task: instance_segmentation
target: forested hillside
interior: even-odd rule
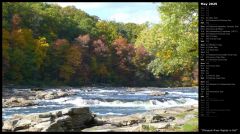
[[[158,9],[161,19],[161,23],[150,26],[146,23],[145,24],[123,23],[102,20],[97,16],[92,16],[83,11],[72,6],[64,7],[46,3],[23,3],[19,2],[13,3],[6,3],[2,3],[2,72],[3,84],[49,86],[63,85],[78,86],[97,84],[103,83],[111,85],[138,86],[191,86],[197,84],[198,58],[198,7],[197,3],[162,3]]]

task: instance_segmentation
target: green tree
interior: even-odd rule
[[[115,24],[116,23],[105,21],[99,21],[96,23],[96,27],[98,30],[98,34],[99,36],[103,36],[106,40],[107,44],[110,45],[114,40],[115,39],[119,36],[117,32],[117,28]]]
[[[119,24],[118,25],[118,31],[121,36],[125,38],[131,43],[135,43],[136,40],[140,32],[146,28],[147,28],[147,25],[145,24],[141,24],[129,23],[123,24],[125,23],[121,23]]]
[[[198,38],[198,3],[173,3],[169,2],[167,3],[162,3],[158,10],[159,10],[161,18],[161,23],[157,25],[153,26],[153,28],[144,30],[139,37],[137,44],[143,45],[155,56],[155,60],[150,63],[148,67],[156,76],[165,75],[170,75],[177,74],[182,71],[183,72],[190,74],[194,64],[196,64],[198,56],[198,42],[197,44]],[[143,35],[149,32],[149,39]]]

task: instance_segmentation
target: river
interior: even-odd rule
[[[2,108],[2,118],[5,119],[10,117],[14,114],[21,114],[38,113],[61,109],[71,107],[79,107],[83,106],[85,107],[89,107],[92,112],[98,115],[128,115],[136,113],[139,113],[154,109],[159,109],[161,108],[172,107],[190,105],[194,105],[198,104],[198,88],[194,87],[178,88],[158,88],[154,87],[138,88],[131,88],[135,91],[128,90],[130,89],[126,87],[106,87],[102,88],[98,87],[84,87],[80,88],[75,88],[69,89],[73,92],[77,94],[76,95],[50,100],[34,100],[39,104],[35,106],[24,107]],[[161,96],[153,96],[149,94],[156,91],[168,92],[168,94]],[[56,91],[60,89],[46,89],[49,90]],[[30,90],[30,89],[13,89],[16,90]]]

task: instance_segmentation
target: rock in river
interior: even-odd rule
[[[160,96],[167,95],[169,93],[167,92],[163,92],[157,91],[159,92],[153,92],[149,95],[154,96]]]
[[[45,89],[39,88],[31,88],[31,91],[43,91]]]
[[[36,94],[36,98],[40,99],[44,99],[48,100],[60,98],[61,97],[65,97],[70,95],[74,95],[75,94],[71,92],[57,91],[58,92],[48,91],[49,92],[45,91],[37,91]]]
[[[20,107],[31,106],[36,105],[32,100],[28,100],[23,98],[20,98],[12,97],[8,99],[2,99],[3,107],[3,108],[10,107]]]

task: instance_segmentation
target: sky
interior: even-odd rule
[[[155,24],[160,22],[160,16],[157,10],[157,7],[161,4],[158,2],[131,2],[56,2],[53,4],[57,4],[63,7],[70,6],[74,5],[73,6],[86,12],[90,15],[94,15],[99,17],[100,19],[105,20],[113,20],[117,22],[122,22],[126,23],[131,22],[139,24],[145,23],[146,22],[155,23]]]

